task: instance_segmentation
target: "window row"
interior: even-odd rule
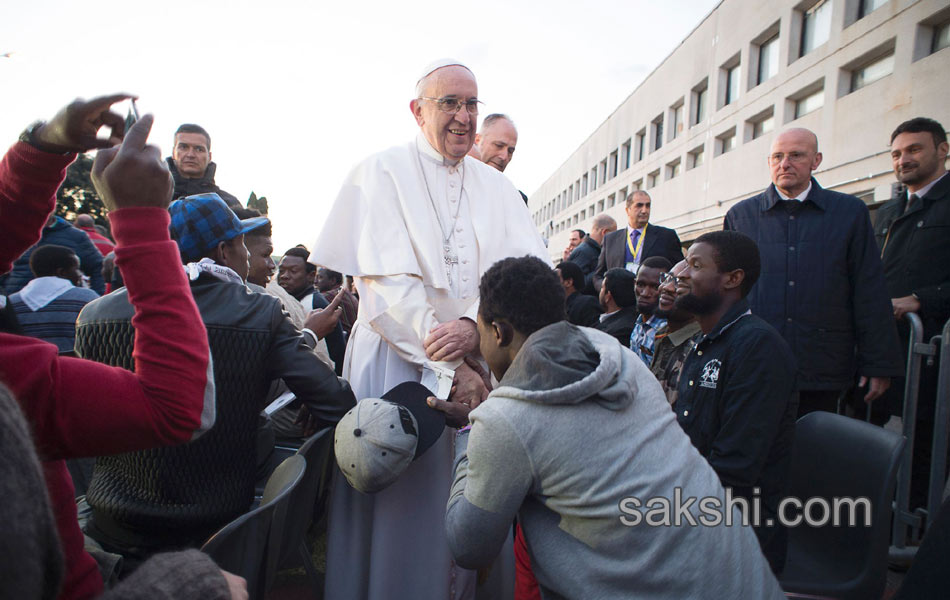
[[[555,215],[583,199],[611,180],[682,134],[686,129],[703,123],[709,111],[710,95],[709,78],[705,77],[691,89],[688,95],[680,97],[596,165],[533,214],[537,225],[547,222]],[[896,40],[893,38],[842,66],[836,97],[843,97],[893,73]],[[797,29],[797,45],[789,55],[799,59],[829,40],[833,0],[818,0],[809,4],[805,3],[795,10],[792,27]],[[773,77],[779,72],[780,23],[776,22],[753,40],[750,53],[749,90]],[[945,9],[918,24],[913,61],[950,47],[950,9]],[[740,98],[741,54],[737,53],[719,66],[716,103],[717,110],[732,104]],[[824,77],[786,98],[785,123],[823,107],[825,99]],[[770,108],[747,121],[744,136],[748,142],[774,129],[774,109]],[[850,25],[884,5],[889,0],[843,0],[846,4],[846,23]],[[736,128],[732,128],[716,135],[714,155],[719,156],[736,146]],[[668,170],[674,178],[679,172],[679,162]],[[696,167],[687,158],[687,169]]]

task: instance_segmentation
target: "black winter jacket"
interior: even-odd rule
[[[217,186],[214,179],[216,171],[216,163],[210,161],[202,178],[195,178],[191,179],[183,177],[177,168],[172,157],[167,157],[166,162],[173,176],[174,184],[173,200],[188,196],[205,193],[217,193],[225,202],[231,208],[242,205],[237,198]]]
[[[891,200],[877,211],[874,231],[881,251],[887,288],[891,299],[916,294],[921,304],[919,314],[924,324],[926,342],[933,335],[939,334],[944,324],[950,316],[950,175],[945,175],[928,192],[917,206],[905,215],[906,194]]]
[[[280,377],[315,416],[332,425],[355,403],[352,390],[311,352],[303,337],[284,314],[276,297],[252,292],[244,286],[202,275],[190,285],[208,333],[214,372],[217,417],[215,426],[201,437],[183,445],[98,458],[86,498],[93,509],[92,531],[100,531],[111,542],[154,549],[199,544],[211,533],[249,508],[253,499],[256,470],[255,442],[259,414],[266,404],[270,381]],[[123,289],[88,304],[78,318],[76,350],[81,357],[132,369],[133,310]]]
[[[740,231],[757,242],[761,258],[761,275],[748,297],[752,311],[778,330],[791,347],[799,366],[798,382],[801,390],[825,390],[846,389],[852,385],[856,374],[872,377],[893,377],[902,374],[899,344],[878,250],[871,227],[868,209],[861,200],[849,195],[823,189],[812,179],[812,188],[804,202],[782,201],[772,184],[765,192],[736,204],[727,212],[723,229]]]

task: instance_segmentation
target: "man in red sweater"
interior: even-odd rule
[[[206,333],[181,266],[176,244],[170,240],[168,206],[172,193],[172,179],[156,147],[145,144],[153,119],[147,114],[130,129],[123,142],[123,118],[109,110],[111,105],[131,96],[115,95],[87,101],[77,100],[60,111],[50,122],[33,124],[0,161],[0,273],[8,272],[14,259],[39,239],[41,229],[55,206],[55,193],[77,153],[99,148],[93,168],[92,179],[108,210],[116,246],[116,264],[124,268],[129,297],[135,308],[134,372],[74,358],[58,357],[56,346],[34,339],[0,332],[0,381],[10,388],[30,423],[43,468],[66,563],[66,573],[60,598],[83,599],[98,596],[104,587],[96,562],[83,548],[83,537],[77,522],[73,486],[64,459],[95,456],[187,442],[213,426],[215,413],[213,383],[209,373],[209,350]],[[225,589],[240,579],[214,568],[209,570]],[[103,125],[112,130],[107,140],[96,136]]]

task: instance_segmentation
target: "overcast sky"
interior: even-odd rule
[[[523,2],[382,2],[362,0],[346,2],[220,2],[165,0],[161,2],[34,1],[5,3],[0,10],[0,54],[14,52],[11,58],[0,58],[0,136],[12,143],[23,128],[37,118],[48,118],[72,98],[126,91],[139,95],[139,109],[157,116],[150,141],[169,154],[174,130],[183,122],[197,122],[210,131],[218,184],[245,202],[251,191],[268,197],[277,253],[300,242],[311,247],[346,172],[365,155],[410,140],[418,129],[408,108],[419,71],[433,59],[449,56],[468,64],[478,79],[483,115],[499,111],[511,115],[520,130],[517,151],[505,174],[530,196],[714,7],[718,0],[694,0],[583,2],[554,0]]]

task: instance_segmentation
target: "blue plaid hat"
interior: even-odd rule
[[[227,241],[269,223],[267,217],[256,217],[240,221],[217,193],[205,193],[182,198],[171,203],[168,209],[171,216],[170,232],[172,238],[177,242],[183,261],[190,262],[198,260],[221,242]]]

